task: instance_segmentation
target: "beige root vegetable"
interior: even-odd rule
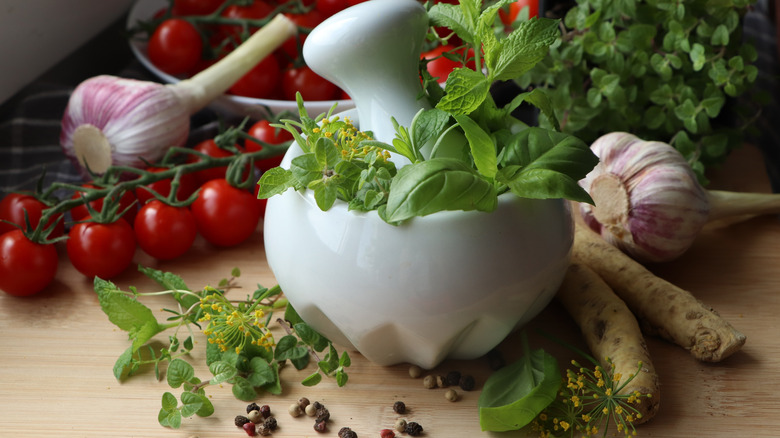
[[[643,335],[636,319],[627,306],[604,281],[601,277],[586,265],[575,259],[568,269],[556,297],[566,309],[580,328],[584,338],[592,354],[601,364],[604,369],[612,369],[612,375],[621,375],[619,386],[628,380],[631,375],[636,374],[621,390],[620,394],[631,394],[635,392],[651,395],[649,397],[639,397],[637,405],[632,405],[641,414],[633,424],[645,423],[657,413],[660,403],[660,392],[659,379],[656,373]],[[607,357],[612,361],[610,366]]]
[[[573,249],[573,258],[586,264],[600,276],[630,308],[639,321],[644,333],[651,335],[657,335],[689,350],[695,358],[707,362],[718,362],[739,351],[746,341],[746,336],[734,328],[712,309],[706,306],[690,293],[655,275],[643,266],[607,242],[593,231],[581,224],[577,224]]]

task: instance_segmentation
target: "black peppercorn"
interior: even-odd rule
[[[448,386],[455,386],[459,385],[461,377],[461,373],[458,371],[451,371],[446,375],[445,379]]]
[[[245,416],[241,415],[237,415],[239,416],[236,416],[234,422],[237,427],[242,428],[243,428],[244,424],[246,424],[250,422],[249,418]]]
[[[263,422],[263,427],[267,429],[272,431],[276,429],[278,425],[276,418],[272,416],[268,416]]]
[[[328,409],[323,406],[317,410],[315,414],[315,421],[318,422],[325,422],[329,420],[330,419],[330,415]]]
[[[246,407],[246,412],[248,413],[254,410],[260,410],[260,406],[253,402]]]
[[[475,385],[475,381],[473,377],[469,375],[465,375],[461,377],[459,384],[460,388],[465,391],[470,391],[474,389]]]
[[[404,402],[402,401],[396,401],[393,406],[393,411],[398,414],[405,414],[406,412],[406,407]]]
[[[259,408],[259,411],[263,418],[267,418],[270,416],[271,412],[270,408],[268,405],[264,405]]]
[[[339,430],[338,435],[338,437],[341,438],[358,438],[358,437],[357,433],[352,430],[348,427],[343,427]]]
[[[406,426],[405,431],[408,435],[413,436],[418,436],[422,434],[423,430],[423,428],[419,423],[415,422],[408,422]]]

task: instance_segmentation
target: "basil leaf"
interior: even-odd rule
[[[450,114],[435,108],[430,110],[420,110],[411,122],[412,139],[414,147],[418,151],[429,141],[433,138],[439,137],[442,132],[447,128],[450,118]]]
[[[459,160],[446,158],[437,158],[404,166],[399,171],[390,188],[390,193],[384,214],[388,222],[396,223],[415,216],[423,216],[445,210],[470,210],[491,211],[495,209],[497,204],[497,194],[493,185],[467,164]]]
[[[477,123],[467,116],[460,115],[454,117],[463,130],[468,140],[473,159],[479,173],[490,179],[494,178],[498,169],[497,165],[496,150],[494,143],[489,134],[484,131]]]
[[[525,355],[518,361],[499,370],[490,376],[486,382],[478,401],[480,424],[483,431],[506,431],[519,429],[528,424],[555,399],[561,383],[561,378],[557,363],[554,357],[548,354],[544,350],[538,349]]]

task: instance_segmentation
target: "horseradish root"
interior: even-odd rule
[[[689,350],[694,357],[704,362],[718,362],[739,351],[746,341],[745,335],[735,329],[712,309],[706,306],[690,293],[656,276],[639,263],[610,244],[589,228],[578,223],[575,230],[575,238],[572,253],[574,259],[589,266],[606,282],[634,313],[646,334],[659,336]]]
[[[623,394],[631,394],[636,392],[650,396],[638,397],[638,404],[632,406],[641,414],[633,423],[638,424],[648,421],[657,413],[660,403],[660,391],[659,380],[651,360],[642,332],[636,319],[627,306],[604,281],[601,277],[586,265],[578,260],[573,260],[556,295],[557,300],[563,305],[580,328],[584,338],[592,354],[600,363],[603,368],[609,370],[612,366],[612,376],[620,375],[619,386],[631,379],[618,393]]]
[[[722,218],[773,213],[780,213],[780,195],[718,191],[707,191],[699,183],[688,162],[678,150],[667,144],[655,141],[644,141],[629,133],[615,132],[600,137],[590,146],[601,162],[579,183],[593,198],[595,205],[581,204],[580,211],[585,222],[606,240],[641,262],[665,262],[677,258],[689,248],[706,223]]]

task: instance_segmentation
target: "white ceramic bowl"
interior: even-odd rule
[[[349,212],[346,204],[338,201],[327,213],[318,209],[311,191],[298,192],[289,190],[268,200],[264,226],[265,251],[268,263],[284,293],[304,320],[335,343],[358,351],[371,361],[383,365],[407,362],[430,370],[446,358],[465,359],[480,357],[496,346],[512,331],[538,314],[553,298],[567,268],[573,237],[573,224],[568,203],[561,200],[541,200],[521,199],[511,194],[501,195],[497,210],[491,213],[452,211],[413,219],[399,226],[388,225],[374,212]],[[298,145],[292,144],[281,165],[288,168],[291,159],[301,153]]]
[[[256,119],[268,118],[269,110],[273,114],[278,114],[287,111],[297,116],[298,112],[296,101],[251,98],[226,94],[213,101],[210,107],[228,114],[247,116]],[[127,24],[128,29],[136,24],[140,20],[147,20],[169,4],[166,0],[138,0],[131,9],[128,15]],[[158,78],[167,83],[176,83],[181,79],[161,71],[150,62],[147,55],[147,42],[139,39],[130,39],[130,48],[139,61]],[[337,102],[337,111],[344,111],[353,108],[354,104],[352,100],[330,100],[328,101],[308,101],[304,103],[309,115],[314,116],[325,113]]]

